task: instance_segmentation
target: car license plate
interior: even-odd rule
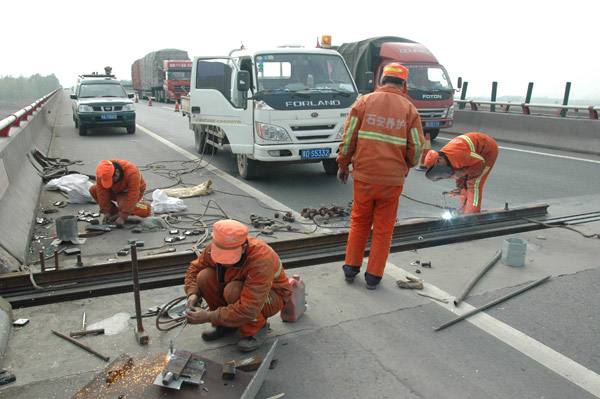
[[[115,114],[101,114],[100,117],[101,120],[115,120],[117,119],[117,115]]]
[[[300,150],[300,155],[302,159],[312,159],[327,158],[329,157],[331,153],[331,149],[329,148],[320,148],[318,149],[312,149]]]
[[[425,127],[429,127],[434,128],[440,127],[442,123],[439,121],[426,121],[425,123]]]

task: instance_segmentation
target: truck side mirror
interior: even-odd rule
[[[366,71],[364,77],[364,91],[368,93],[373,91],[375,86],[374,79],[374,73],[369,71]]]
[[[458,77],[457,86],[458,89],[461,89],[462,87],[462,77]]]
[[[132,99],[130,98],[134,98],[134,94],[132,93],[128,93],[127,97],[128,95],[128,98]]]
[[[242,93],[246,93],[249,89],[250,83],[250,75],[248,71],[243,70],[238,72],[237,79],[237,87],[238,91]]]
[[[70,99],[74,99],[73,100],[77,99],[77,95],[75,94],[70,94]]]

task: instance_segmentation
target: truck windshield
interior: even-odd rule
[[[127,97],[126,93],[120,84],[81,84],[79,90],[78,98],[103,97]]]
[[[167,79],[170,80],[188,80],[188,82],[191,78],[191,70],[187,71],[168,71],[167,74]]]
[[[408,90],[433,91],[452,91],[453,89],[446,72],[444,69],[438,66],[430,66],[410,65],[409,67]]]
[[[355,93],[355,88],[349,72],[340,56],[325,54],[304,54],[265,54],[257,55],[255,60],[257,72],[258,92],[280,93],[313,90],[325,92],[329,91],[334,92]]]

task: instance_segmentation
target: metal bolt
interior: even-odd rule
[[[54,251],[54,255],[55,267],[54,271],[58,271],[59,269],[59,255],[58,251]]]
[[[46,271],[45,264],[44,251],[40,250],[39,253],[39,258],[40,262],[41,272],[45,272]]]
[[[81,254],[78,254],[77,257],[77,261],[76,265],[77,267],[81,267],[83,266]]]

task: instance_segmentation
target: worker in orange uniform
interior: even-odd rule
[[[456,189],[451,194],[460,196],[458,212],[469,214],[481,212],[484,185],[498,156],[498,145],[493,138],[483,133],[475,132],[470,132],[453,139],[438,152],[430,149],[425,160],[425,165],[428,169],[425,176],[433,181],[454,177],[456,181]]]
[[[343,270],[347,281],[352,282],[360,270],[364,256],[365,247],[372,228],[373,231],[371,249],[365,276],[368,289],[375,289],[382,277],[387,259],[400,196],[406,176],[410,168],[416,166],[419,162],[424,141],[421,120],[415,107],[406,96],[409,70],[400,63],[391,63],[384,67],[381,87],[372,93],[361,97],[355,102],[346,121],[337,159],[338,167],[338,179],[346,184],[350,171],[348,166],[352,163],[353,187],[353,203],[350,228]]]
[[[188,305],[191,309],[187,314],[188,323],[195,324],[212,323],[214,330],[201,334],[205,341],[215,340],[239,330],[242,337],[237,346],[243,352],[253,351],[264,343],[268,329],[267,319],[280,311],[291,294],[291,289],[280,259],[273,249],[264,242],[256,238],[248,237],[248,227],[241,223],[233,220],[221,220],[213,225],[212,241],[190,265],[186,274],[184,287],[188,300]],[[196,307],[202,297],[208,305],[209,311]]]
[[[120,227],[124,224],[128,217],[132,215],[142,217],[150,216],[151,212],[150,204],[142,200],[146,189],[146,184],[137,166],[130,162],[125,160],[103,160],[97,165],[96,172],[96,184],[90,187],[89,191],[100,207],[100,211],[104,216],[104,223],[113,223]]]

